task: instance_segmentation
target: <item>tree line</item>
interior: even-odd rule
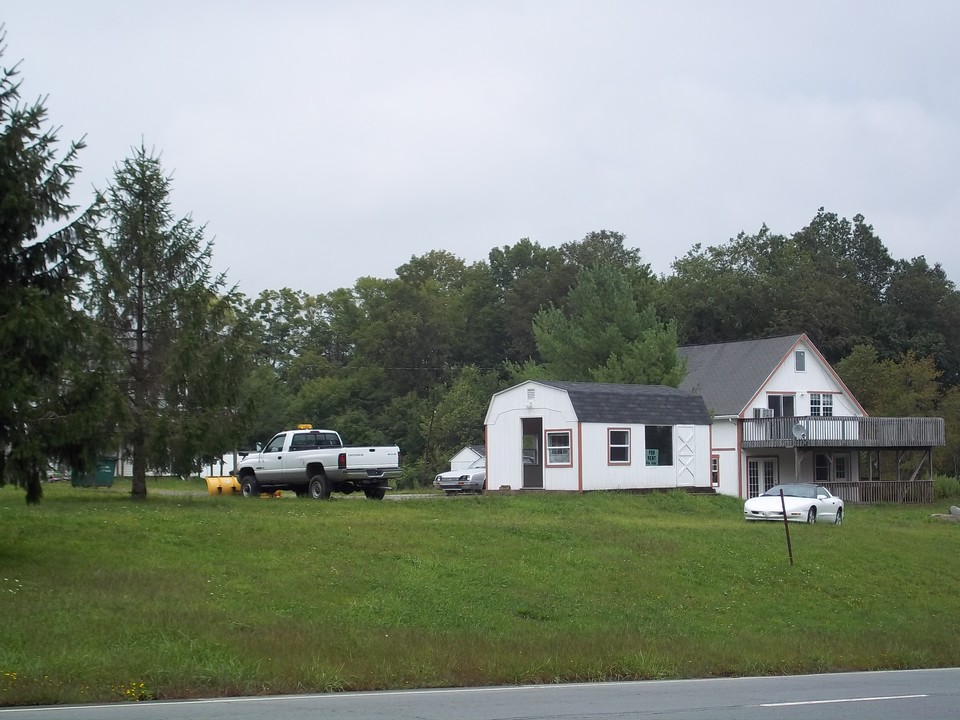
[[[527,377],[679,385],[685,371],[676,346],[807,332],[872,415],[941,415],[947,419],[949,447],[937,455],[938,470],[957,475],[960,410],[960,295],[939,264],[916,258],[896,261],[862,215],[849,220],[820,208],[807,226],[788,236],[764,227],[713,246],[696,246],[673,264],[670,275],[656,275],[620,232],[601,230],[552,248],[526,238],[490,250],[485,260],[469,264],[443,249],[412,257],[390,278],[361,278],[352,287],[326,292],[281,288],[250,297],[211,270],[212,245],[190,216],[176,218],[171,209],[172,184],[157,154],[141,145],[117,166],[107,188],[85,208],[70,203],[82,141],[61,152],[42,103],[21,104],[16,66],[0,78],[0,269],[5,287],[0,300],[0,479],[25,487],[27,502],[38,502],[50,461],[84,472],[104,453],[123,448],[133,462],[132,496],[145,498],[147,470],[185,475],[237,448],[249,448],[278,430],[304,421],[337,429],[349,443],[399,443],[404,455],[406,485],[428,481],[460,446],[483,443],[483,417],[491,394]]]

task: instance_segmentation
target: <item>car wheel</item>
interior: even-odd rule
[[[808,510],[807,519],[807,524],[812,524],[816,522],[816,507],[812,507]]]
[[[840,526],[843,522],[843,509],[841,508],[837,510],[837,511],[835,519],[835,524]]]
[[[245,497],[259,497],[260,493],[260,488],[259,483],[254,475],[247,475],[242,478],[241,483],[241,494]]]
[[[324,500],[329,499],[331,493],[329,483],[325,475],[321,473],[312,477],[309,484],[309,494],[314,499]]]
[[[364,489],[364,493],[367,499],[376,500],[382,500],[385,495],[385,489],[377,487],[377,488]]]

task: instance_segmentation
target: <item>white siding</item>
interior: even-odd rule
[[[458,470],[468,468],[480,455],[471,448],[469,447],[464,447],[455,455],[453,457],[450,462],[450,470]]]
[[[755,396],[751,404],[744,413],[744,417],[753,417],[753,408],[768,408],[768,395],[790,395],[794,396],[795,412],[796,416],[808,416],[810,412],[810,393],[829,394],[833,397],[833,416],[862,416],[863,414],[855,400],[848,395],[831,370],[825,365],[816,350],[802,341],[796,349],[804,351],[805,357],[805,370],[799,373],[795,368],[795,352],[791,352],[784,361],[771,375],[766,383]]]
[[[485,420],[487,455],[487,486],[490,490],[522,488],[521,425],[522,418],[542,418],[543,432],[570,430],[572,467],[543,466],[543,490],[573,491],[670,488],[682,483],[687,486],[710,487],[710,426],[679,426],[674,428],[673,445],[673,465],[646,467],[645,426],[636,424],[579,423],[565,390],[528,382],[493,395]],[[608,433],[609,429],[630,430],[630,462],[625,464],[610,464],[608,452]]]
[[[566,391],[532,382],[527,382],[496,394],[492,398],[485,418],[487,457],[487,486],[491,491],[505,487],[516,489],[523,488],[522,473],[522,441],[521,418],[542,418],[543,431],[556,430],[569,430],[571,434],[571,453],[573,465],[569,468],[544,467],[544,489],[561,490],[578,490],[577,470],[580,459],[580,450],[578,446],[578,422]]]
[[[712,426],[711,439],[712,446],[711,454],[719,457],[720,465],[720,484],[717,491],[723,495],[740,496],[740,462],[737,429],[738,429],[738,422],[736,418],[717,418]]]

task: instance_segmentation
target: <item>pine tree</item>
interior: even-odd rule
[[[171,470],[184,475],[197,468],[199,459],[234,447],[230,432],[237,415],[231,401],[244,363],[242,317],[234,311],[234,295],[224,292],[224,275],[213,276],[210,267],[212,247],[189,216],[175,220],[171,206],[171,179],[164,174],[159,158],[142,145],[117,168],[107,195],[108,230],[97,246],[97,268],[91,296],[93,314],[109,333],[118,382],[124,396],[126,411],[119,420],[121,440],[132,456],[132,497],[146,497],[146,470],[151,469]]]
[[[98,201],[82,212],[68,202],[72,183],[79,169],[75,162],[84,142],[75,142],[58,158],[56,132],[47,129],[47,112],[42,102],[21,105],[18,67],[4,68],[0,77],[0,325],[0,486],[9,480],[25,488],[27,503],[39,502],[49,460],[64,459],[82,469],[89,459],[93,439],[83,416],[99,395],[98,375],[84,364],[90,334],[74,300],[88,266],[88,254],[98,210]],[[5,33],[0,25],[0,59],[4,53]]]

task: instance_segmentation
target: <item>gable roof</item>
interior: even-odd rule
[[[801,340],[809,341],[804,334],[797,334],[763,339],[692,346],[677,347],[678,356],[687,359],[687,374],[679,387],[684,390],[701,394],[707,405],[716,416],[738,416],[774,371]]]
[[[670,425],[685,424],[708,425],[712,422],[702,396],[667,386],[553,381],[536,380],[540,384],[564,390],[569,397],[578,418],[582,422],[615,423],[653,425]]]

